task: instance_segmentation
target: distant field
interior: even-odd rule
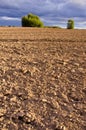
[[[86,42],[86,30],[69,30],[65,29],[49,28],[26,28],[18,27],[20,28],[14,27],[15,28],[11,27],[0,27],[0,40],[5,39],[3,40],[7,39],[6,40],[12,39],[16,40],[14,39],[21,40],[33,40],[31,41],[35,40],[34,41],[38,40],[57,41],[57,42],[62,41],[70,41],[68,42],[75,41]]]
[[[52,28],[37,28],[5,27],[0,27],[0,129],[3,130],[86,130],[86,30],[72,30]]]

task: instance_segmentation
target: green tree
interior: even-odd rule
[[[67,29],[74,29],[74,20],[70,19],[69,18],[67,25]]]
[[[25,27],[43,27],[45,25],[43,23],[38,16],[35,15],[30,13],[31,14],[26,15],[28,16],[23,16],[22,19],[22,26]]]

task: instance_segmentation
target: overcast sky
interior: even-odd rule
[[[28,13],[32,13],[38,15],[44,23],[46,25],[57,25],[62,27],[66,27],[68,19],[74,19],[75,23],[75,27],[78,28],[82,28],[86,29],[86,0],[0,0],[0,25],[8,25],[21,26],[21,17],[28,14]]]

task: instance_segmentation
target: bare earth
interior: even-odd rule
[[[0,30],[0,130],[86,130],[86,30],[75,30],[57,29],[43,28],[45,29],[37,28],[23,28],[1,27]]]

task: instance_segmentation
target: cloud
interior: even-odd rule
[[[78,6],[82,6],[85,7],[86,5],[86,0],[69,0],[69,2],[74,4]]]
[[[0,17],[0,20],[13,21],[20,21],[22,19],[18,18],[16,18],[4,16],[2,17]]]
[[[0,3],[0,23],[1,25],[1,20],[5,21],[4,22],[8,20],[10,25],[14,19],[15,22],[16,20],[16,25],[20,25],[21,25],[21,21],[20,24],[19,24],[19,20],[20,20],[22,16],[27,15],[29,13],[33,13],[37,15],[42,19],[46,26],[47,25],[56,25],[58,24],[64,27],[66,27],[67,20],[70,18],[73,18],[75,20],[76,26],[80,25],[81,27],[80,21],[84,21],[82,23],[86,29],[86,24],[84,24],[86,20],[86,0],[42,0],[17,0],[19,1],[13,0],[4,0],[6,1],[1,0]]]

